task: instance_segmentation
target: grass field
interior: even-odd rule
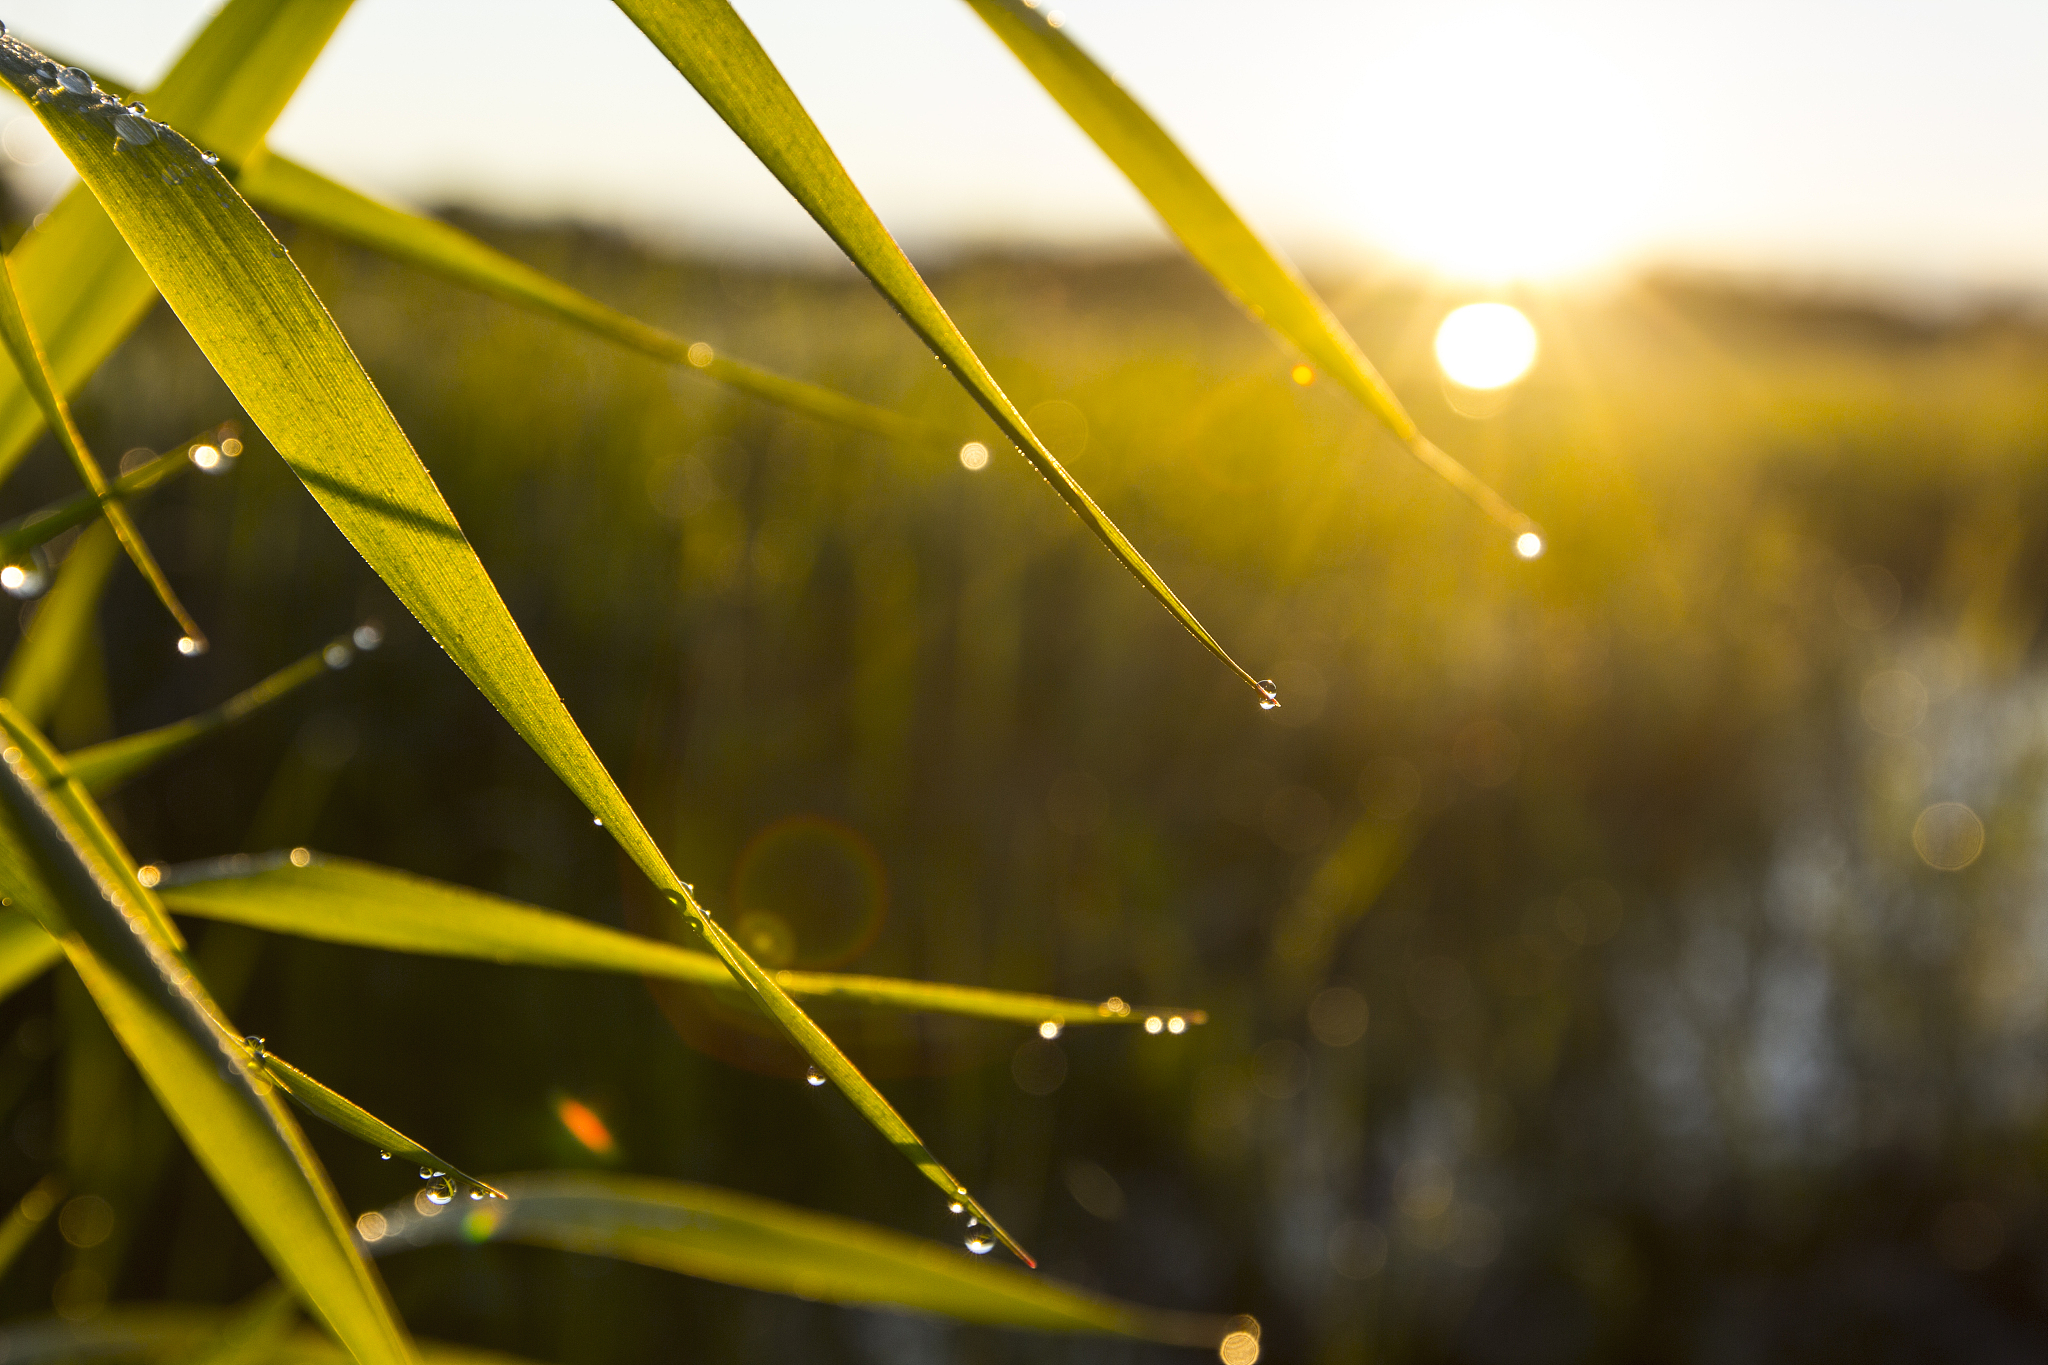
[[[2048,1344],[2048,1245],[2041,1236],[2048,1004],[2039,787],[2048,745],[2036,639],[2048,583],[2048,333],[2021,313],[1920,320],[1854,302],[1669,277],[1597,295],[1515,297],[1545,338],[1539,368],[1489,417],[1437,380],[1428,340],[1455,297],[1393,280],[1325,281],[1330,300],[1435,438],[1544,523],[1551,551],[1533,564],[1333,393],[1176,260],[960,259],[934,285],[1049,444],[1284,706],[1266,715],[1087,538],[860,280],[659,256],[585,231],[469,223],[506,250],[646,319],[929,421],[956,439],[919,449],[815,425],[303,231],[288,241],[433,472],[551,676],[683,875],[763,961],[1205,1008],[1185,1034],[1074,1030],[1053,1042],[992,1025],[820,1009],[821,1021],[1056,1275],[1145,1303],[1258,1315],[1268,1360],[1811,1360],[2032,1357]],[[655,933],[669,921],[605,837],[365,569],[257,435],[232,474],[165,488],[138,515],[215,648],[171,671],[156,666],[177,630],[126,570],[52,727],[67,748],[193,713],[372,615],[388,646],[121,793],[111,807],[136,854],[161,861],[306,843]],[[703,990],[386,955],[204,926],[197,948],[222,1001],[297,1063],[482,1172],[598,1165],[716,1183],[950,1239],[920,1181],[757,1015]],[[560,1361],[1180,1358],[1167,1349],[1050,1339],[804,1305],[600,1260],[499,1245],[405,1252],[382,1268],[416,1331]],[[36,1243],[0,1288],[8,1314],[42,1308],[61,1272],[89,1264],[119,1300],[239,1298],[268,1278],[261,1259],[143,1095],[80,992],[46,980],[0,1005],[12,1146],[130,1212],[91,1247]],[[160,310],[77,401],[96,449],[160,448],[234,411],[194,347]],[[371,1152],[314,1134],[350,1211],[405,1195]],[[1920,813],[1948,802],[1982,819],[1981,857],[1955,862]],[[10,515],[70,488],[48,442],[17,478]],[[558,1119],[567,1098],[603,1116],[617,1148],[600,1158]],[[950,452],[972,438],[997,454],[971,473]]]

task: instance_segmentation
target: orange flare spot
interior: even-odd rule
[[[600,1156],[609,1156],[615,1151],[616,1143],[608,1128],[599,1116],[587,1106],[572,1098],[563,1097],[556,1102],[556,1112],[563,1125],[575,1139],[593,1153]]]

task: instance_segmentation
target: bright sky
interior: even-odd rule
[[[1466,278],[1603,271],[1647,260],[1913,283],[2048,289],[2048,4],[2040,0],[1543,0],[1234,0],[1048,0],[1064,8],[1067,27],[1159,117],[1256,226],[1310,260],[1380,254]],[[360,0],[276,131],[276,145],[361,187],[417,204],[450,201],[581,218],[710,246],[800,253],[830,250],[822,236],[608,0]],[[1147,208],[959,0],[737,0],[740,7],[885,219],[915,251],[985,243],[1121,244],[1160,238]],[[146,84],[211,9],[210,0],[8,0],[3,16],[15,32]]]

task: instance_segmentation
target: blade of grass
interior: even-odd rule
[[[1189,632],[1269,704],[1272,690],[1241,667],[1208,632],[1122,532],[1035,435],[868,204],[816,126],[748,28],[726,0],[615,0],[619,7],[668,58],[869,279],[1082,521]]]
[[[257,207],[347,239],[527,309],[551,317],[668,364],[686,365],[714,380],[808,415],[913,444],[943,440],[939,433],[905,417],[817,385],[791,379],[719,353],[705,342],[691,343],[609,307],[491,247],[451,225],[393,208],[267,150],[244,165],[234,177],[238,189]]]
[[[463,888],[356,861],[296,850],[257,858],[239,855],[206,863],[149,869],[146,875],[171,913],[228,922],[288,935],[393,951],[551,968],[639,974],[711,987],[734,987],[729,969],[713,955]],[[1135,1011],[1121,1000],[1100,1003],[1035,994],[877,977],[783,970],[773,975],[791,996],[838,999],[887,1007],[1058,1026],[1134,1022],[1153,1015],[1205,1022],[1202,1011],[1172,1010]]]
[[[43,94],[38,53],[11,37],[0,37],[0,76],[32,100],[36,115],[104,207],[196,343],[250,416],[349,540],[456,662],[727,964],[755,999],[876,1128],[950,1198],[965,1203],[1021,1258],[1026,1254],[935,1158],[882,1096],[758,964],[698,906],[689,887],[677,878],[562,703],[434,483],[326,311],[275,238],[217,169],[171,127],[153,123],[139,143],[112,133],[113,111],[91,94]]]
[[[4,1278],[7,1270],[56,1209],[65,1187],[61,1176],[51,1174],[43,1177],[24,1194],[0,1226],[0,1278]]]
[[[111,740],[66,755],[66,761],[74,778],[97,796],[109,793],[134,777],[285,696],[327,672],[345,665],[355,654],[350,635],[340,636],[210,710],[168,725]]]
[[[247,1039],[254,1063],[300,1107],[334,1127],[380,1150],[387,1159],[402,1159],[467,1186],[478,1195],[500,1198],[504,1195],[493,1186],[466,1173],[324,1084],[267,1050],[260,1039]]]
[[[350,0],[229,0],[208,22],[149,97],[156,116],[173,121],[204,146],[233,163],[253,153],[350,6]],[[79,185],[8,254],[26,311],[45,347],[60,391],[73,394],[155,305],[155,289],[90,191]],[[13,470],[42,426],[41,412],[25,386],[0,369],[0,480]]]
[[[443,1242],[505,1241],[599,1255],[729,1284],[820,1301],[928,1312],[963,1321],[1037,1330],[1110,1334],[1178,1345],[1213,1347],[1225,1333],[1224,1319],[1134,1305],[966,1255],[954,1249],[902,1233],[716,1188],[648,1178],[584,1173],[545,1173],[500,1177],[507,1201],[469,1210],[421,1210],[410,1202],[382,1210],[380,1235],[367,1243],[375,1253]]]
[[[103,817],[85,827],[77,817],[99,815],[37,733],[2,705],[0,719],[12,744],[0,755],[0,883],[12,904],[31,913],[59,943],[124,1048],[203,1167],[274,1267],[363,1365],[401,1365],[411,1359],[405,1335],[369,1266],[354,1252],[336,1197],[296,1125],[206,992],[175,941],[166,936],[162,909],[135,878],[132,861],[105,830]]]
[[[1316,365],[1337,379],[1423,463],[1514,535],[1535,532],[1535,523],[1454,459],[1429,442],[1359,346],[1297,271],[1252,229],[1149,113],[1083,50],[1036,0],[965,0],[1052,97],[1131,182],[1199,264],[1258,319],[1278,333]]]
[[[113,1304],[79,1323],[50,1317],[0,1326],[0,1349],[9,1365],[51,1365],[89,1361],[130,1361],[161,1365],[190,1365],[196,1354],[221,1341],[249,1305],[234,1309],[177,1304]],[[274,1343],[269,1351],[248,1365],[343,1365],[350,1356],[314,1328],[302,1327]],[[424,1340],[416,1342],[418,1358],[429,1365],[534,1365],[520,1358],[471,1347]]]
[[[56,433],[91,496],[97,500],[123,548],[185,634],[178,647],[188,656],[205,652],[206,638],[177,596],[123,504],[110,496],[108,481],[78,429],[63,396],[57,387],[42,349],[22,309],[11,268],[4,256],[0,256],[0,339],[41,410],[46,424]]]
[[[110,525],[102,521],[82,533],[58,568],[53,587],[39,603],[27,631],[10,656],[4,675],[0,675],[0,694],[33,724],[44,724],[68,684],[93,627],[95,610],[120,548]]]
[[[0,910],[0,1000],[7,998],[23,985],[39,976],[62,956],[61,948],[30,915],[9,910]]]
[[[104,496],[85,491],[24,516],[0,528],[0,563],[13,563],[22,555],[67,530],[97,518],[108,501],[134,499],[176,475],[190,461],[182,449],[155,458],[110,482]]]

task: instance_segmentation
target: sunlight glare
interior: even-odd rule
[[[1475,283],[1546,279],[1613,265],[1641,243],[1660,196],[1659,180],[1671,154],[1651,95],[1624,63],[1597,47],[1597,35],[1583,35],[1506,6],[1445,6],[1373,70],[1374,81],[1354,105],[1360,128],[1399,131],[1371,138],[1370,172],[1358,176],[1358,220],[1370,239],[1451,279]]]
[[[1452,382],[1469,389],[1492,390],[1514,383],[1525,375],[1537,357],[1538,341],[1534,327],[1520,310],[1504,303],[1486,302],[1461,306],[1446,316],[1435,335],[1434,350],[1443,372]]]

